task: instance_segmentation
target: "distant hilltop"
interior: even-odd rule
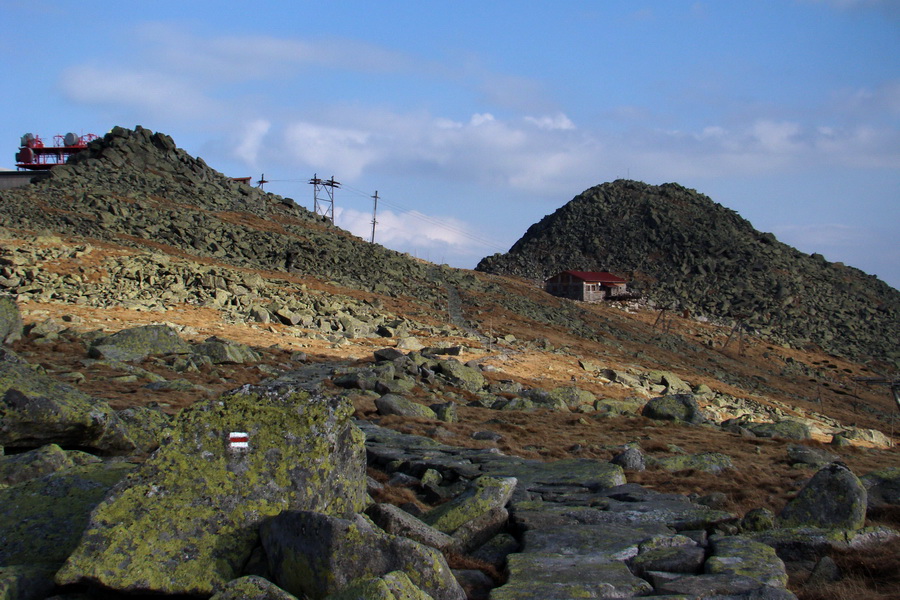
[[[839,263],[831,263],[819,254],[805,254],[777,240],[773,234],[759,232],[744,218],[706,196],[672,182],[657,186],[629,180],[619,180],[590,188],[529,228],[508,252],[483,258],[476,270],[542,280],[566,270],[608,271],[630,279],[629,287],[654,300],[658,305],[714,317],[737,319],[751,330],[796,344],[812,342],[835,354],[886,361],[896,368],[900,363],[900,293],[875,277]]]

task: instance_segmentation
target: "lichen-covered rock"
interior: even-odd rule
[[[640,447],[632,445],[628,447],[622,452],[613,457],[610,462],[621,467],[627,471],[634,471],[639,472],[645,470],[645,457]]]
[[[586,412],[593,411],[596,398],[591,392],[574,387],[560,387],[550,390],[549,396],[554,403],[564,403],[571,412]]]
[[[649,464],[670,471],[679,471],[691,469],[703,471],[711,473],[720,473],[726,470],[733,469],[733,464],[730,457],[724,454],[715,452],[709,452],[693,455],[678,455],[652,459]]]
[[[11,344],[21,338],[23,329],[23,323],[16,303],[10,298],[6,296],[0,296],[0,344]]]
[[[297,600],[297,597],[283,590],[273,583],[262,577],[251,575],[236,579],[229,582],[218,592],[212,596],[209,600]]]
[[[644,407],[641,413],[644,417],[661,420],[668,420],[696,424],[705,422],[706,418],[699,407],[693,394],[682,393],[668,395],[651,399]]]
[[[48,597],[55,587],[53,580],[54,568],[43,565],[13,565],[11,566],[0,566],[0,600],[42,600]]]
[[[811,433],[807,425],[798,421],[787,419],[772,423],[764,423],[748,422],[743,426],[758,437],[771,438],[775,437],[779,438],[795,440],[804,440],[811,439]]]
[[[553,554],[522,553],[509,555],[509,582],[491,591],[491,600],[557,600],[581,598],[628,598],[646,595],[654,590],[648,582],[633,575],[624,563],[601,558]]]
[[[384,533],[359,514],[345,519],[307,511],[287,511],[264,523],[261,529],[262,540],[275,581],[279,586],[296,595],[318,600],[343,589],[354,581],[381,577],[394,571],[403,571],[416,586],[429,594],[436,600],[464,600],[465,594],[454,578],[443,556],[436,550],[409,539]]]
[[[473,482],[466,492],[451,501],[441,505],[426,514],[423,519],[427,523],[442,532],[451,534],[466,523],[483,515],[496,508],[503,508],[508,502],[516,488],[517,480],[512,477],[494,477],[482,476]]]
[[[388,533],[405,537],[442,551],[460,551],[460,543],[452,537],[432,527],[400,508],[390,504],[374,504],[366,509],[366,515],[370,517],[376,525]]]
[[[315,510],[343,516],[361,510],[365,500],[365,465],[363,435],[351,422],[352,407],[345,399],[295,392],[287,385],[281,392],[268,388],[250,388],[191,406],[177,417],[171,437],[126,481],[116,488],[94,512],[80,545],[57,575],[57,583],[95,582],[117,591],[209,595],[237,576],[258,541],[259,524],[284,510]],[[232,447],[230,433],[246,433],[248,448]]]
[[[243,344],[215,338],[210,338],[202,343],[196,344],[192,348],[191,353],[207,357],[211,360],[213,364],[237,364],[254,363],[259,362],[260,358],[259,354],[247,346]]]
[[[145,407],[138,406],[120,410],[116,413],[128,436],[134,443],[137,451],[150,452],[156,449],[162,441],[171,431],[171,418],[161,411]]]
[[[775,528],[776,515],[772,511],[764,507],[749,510],[744,516],[740,523],[741,530],[747,532],[759,532]]]
[[[869,509],[887,505],[895,506],[900,505],[900,467],[892,467],[885,469],[870,473],[861,478],[861,481],[866,488],[868,496],[867,501]]]
[[[478,369],[467,366],[455,360],[450,359],[437,361],[436,371],[445,377],[448,381],[454,385],[473,392],[477,392],[481,390],[486,386],[487,382],[484,376]]]
[[[399,395],[390,393],[382,396],[374,401],[380,415],[394,415],[432,419],[437,419],[436,413],[430,408],[407,399]]]
[[[797,495],[784,508],[778,517],[780,527],[814,527],[855,530],[864,527],[867,502],[866,488],[854,474],[844,464],[835,462],[819,470]]]
[[[839,460],[838,456],[823,449],[797,444],[792,444],[787,447],[788,460],[793,464],[807,465],[818,468]]]
[[[0,483],[11,485],[39,477],[51,473],[73,467],[75,463],[71,460],[65,451],[55,444],[49,444],[40,448],[9,456],[0,456]]]
[[[48,564],[58,568],[75,548],[87,523],[91,511],[104,497],[110,489],[134,468],[133,464],[123,462],[88,464],[53,473],[0,490],[0,565],[25,564]]]
[[[106,402],[94,399],[73,387],[51,378],[42,371],[27,364],[0,361],[0,445],[11,447],[35,447],[54,442],[62,446],[88,448],[109,454],[126,454],[134,451],[136,445],[114,411]]]
[[[424,592],[413,583],[404,571],[394,571],[381,577],[368,579],[356,582],[337,593],[329,595],[325,600],[433,600],[432,596]]]
[[[748,539],[739,537],[723,537],[713,536],[711,540],[712,552],[704,567],[706,573],[713,574],[739,575],[749,577],[768,587],[783,587],[787,585],[788,578],[784,563],[778,557],[774,549],[768,545]]]
[[[139,361],[151,355],[172,354],[186,354],[191,352],[191,345],[179,337],[177,332],[165,325],[146,325],[122,330],[109,336],[98,339],[91,346],[89,352],[91,357],[111,360],[128,361]]]

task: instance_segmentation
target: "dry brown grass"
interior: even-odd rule
[[[834,583],[812,587],[801,587],[795,592],[800,600],[900,600],[900,543],[869,546],[862,549],[832,551],[831,556],[841,571],[843,579]]]

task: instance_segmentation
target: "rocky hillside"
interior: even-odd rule
[[[179,149],[164,134],[117,128],[43,182],[0,196],[0,598],[70,600],[156,598],[383,600],[482,600],[657,596],[692,598],[881,598],[900,591],[900,501],[894,430],[896,407],[883,388],[867,387],[855,379],[873,374],[872,366],[751,335],[728,346],[729,326],[681,315],[663,320],[639,302],[591,305],[553,298],[523,279],[439,267],[363,242],[287,200],[235,183]]]
[[[620,180],[590,188],[528,229],[507,253],[483,258],[477,270],[541,280],[564,270],[609,271],[631,278],[633,287],[660,305],[689,310],[702,315],[743,320],[749,328],[764,335],[776,335],[794,343],[811,342],[839,355],[886,361],[900,367],[900,351],[895,344],[900,334],[900,293],[883,282],[852,267],[826,261],[820,254],[807,255],[777,240],[772,234],[759,232],[735,212],[696,192],[673,183],[655,186],[633,181]]]

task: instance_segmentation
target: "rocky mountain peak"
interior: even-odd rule
[[[476,268],[481,271],[542,280],[564,270],[609,271],[633,280],[631,286],[659,304],[712,317],[725,317],[738,320],[753,331],[778,336],[791,343],[800,344],[811,341],[840,355],[884,359],[895,365],[900,364],[900,355],[893,342],[900,333],[900,293],[875,277],[839,263],[830,263],[818,254],[808,255],[778,241],[773,234],[757,231],[746,219],[698,192],[674,183],[654,185],[628,180],[619,180],[592,187],[530,227],[508,252],[484,258]]]

